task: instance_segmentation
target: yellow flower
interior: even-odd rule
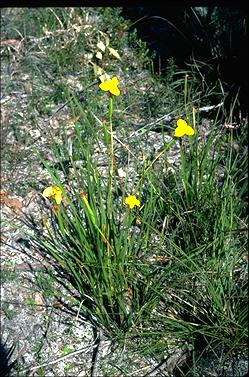
[[[177,122],[177,128],[175,129],[174,136],[177,137],[181,137],[185,135],[189,136],[193,136],[194,134],[194,129],[190,126],[188,125],[186,121],[182,119],[178,119]]]
[[[129,195],[131,196],[126,197],[125,202],[125,204],[129,206],[131,210],[132,209],[135,207],[133,206],[137,206],[140,207],[140,201],[133,195]]]
[[[43,192],[43,196],[50,198],[48,197],[50,197],[55,200],[57,204],[60,204],[62,200],[62,190],[57,186],[49,186],[51,187],[47,187]]]
[[[115,77],[110,80],[103,82],[99,85],[100,89],[102,89],[104,91],[108,91],[112,94],[116,96],[118,96],[120,95],[120,91],[118,87],[118,83],[119,83],[118,79]]]

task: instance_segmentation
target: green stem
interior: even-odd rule
[[[200,180],[200,163],[198,153],[198,138],[196,137],[194,141],[194,157],[196,162],[195,171],[195,185],[196,195],[198,192]],[[192,110],[193,126],[193,127],[196,133],[196,120],[195,113],[196,115],[196,110],[193,106]]]
[[[174,142],[175,140],[175,138],[172,138],[166,145],[163,149],[155,158],[145,170],[141,177],[139,178],[135,192],[137,191],[139,184],[144,177],[147,173],[153,166],[156,161],[169,149]]]
[[[145,171],[145,175],[146,174],[148,170],[152,167],[157,160],[168,150],[175,140],[174,138],[169,141],[169,142],[163,149],[155,158],[146,169]]]
[[[188,76],[189,75],[185,74],[184,81],[184,100],[185,112],[187,119],[188,123],[189,121],[187,111],[187,93],[188,95],[187,86],[187,82]]]
[[[113,99],[111,93],[109,96],[109,113],[110,131],[110,147],[111,163],[111,167],[110,174],[112,178],[114,167],[114,155],[113,138],[113,129],[112,124],[113,106]]]
[[[102,125],[103,125],[104,141],[104,142],[108,149],[109,141],[109,135],[108,135],[106,122],[107,121],[103,120]]]
[[[112,207],[112,189],[113,181],[114,161],[114,156],[113,137],[112,119],[113,111],[113,99],[111,94],[109,92],[109,113],[110,133],[110,137],[109,152],[111,160],[110,165],[110,170],[108,186],[107,201],[107,215],[108,219],[111,219]],[[109,254],[109,245],[107,245],[108,247],[108,256]]]

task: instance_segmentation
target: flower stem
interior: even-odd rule
[[[154,159],[145,170],[143,173],[140,177],[137,184],[135,191],[136,192],[138,188],[139,184],[140,183],[142,179],[153,166],[158,159],[168,150],[175,141],[175,138],[172,138],[165,146],[162,150]]]
[[[110,174],[112,178],[114,167],[114,155],[113,138],[113,131],[112,124],[113,106],[113,99],[111,93],[109,96],[109,113],[110,131],[110,149],[111,161],[111,165]]]
[[[187,99],[188,91],[187,86],[188,74],[185,74],[184,79],[184,100],[185,112],[187,119],[188,123],[189,121],[187,111]]]
[[[111,217],[112,209],[112,191],[113,181],[114,161],[114,157],[113,136],[112,120],[113,110],[113,99],[111,94],[109,94],[109,113],[110,133],[110,137],[109,152],[111,161],[110,162],[110,170],[108,183],[107,202],[107,216],[110,220]],[[109,254],[110,246],[108,242],[107,247],[107,252],[109,256]],[[108,235],[108,231],[107,229],[107,233]]]

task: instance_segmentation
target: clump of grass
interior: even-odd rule
[[[149,271],[145,263],[141,263],[148,253],[149,237],[151,224],[148,218],[152,220],[156,214],[151,211],[158,197],[152,195],[152,189],[148,190],[142,194],[141,179],[135,187],[135,177],[131,184],[136,192],[136,196],[126,190],[128,175],[122,185],[117,177],[113,150],[112,127],[112,101],[110,101],[110,134],[105,131],[103,140],[108,144],[110,162],[106,179],[101,175],[91,155],[91,149],[88,142],[84,141],[81,136],[80,127],[76,128],[76,137],[80,151],[80,155],[84,157],[85,164],[84,168],[77,168],[72,157],[71,162],[74,173],[74,182],[69,183],[66,190],[61,182],[50,167],[46,165],[58,188],[49,195],[57,202],[52,208],[52,226],[45,219],[45,225],[48,235],[43,239],[35,239],[35,243],[40,246],[41,251],[56,260],[60,275],[72,285],[78,294],[76,301],[85,317],[91,317],[92,322],[104,328],[106,332],[115,337],[126,332],[136,323],[140,323],[144,315],[148,315],[156,304],[156,298],[153,294],[154,286],[162,285],[164,278],[158,282],[158,276],[148,281]],[[141,196],[141,208],[138,200]],[[60,202],[64,197],[64,204]]]
[[[239,191],[236,182],[236,158],[232,160],[232,136],[226,146],[226,157],[222,157],[222,143],[224,131],[218,132],[214,123],[204,145],[198,143],[198,124],[194,109],[191,118],[188,111],[187,83],[185,83],[185,108],[191,127],[184,121],[179,122],[178,128],[183,127],[183,132],[175,131],[175,135],[191,135],[195,132],[193,139],[172,139],[150,165],[143,168],[140,176],[129,177],[127,171],[123,183],[118,176],[114,153],[112,122],[114,97],[109,93],[109,122],[103,124],[102,148],[107,147],[107,158],[109,162],[104,178],[92,156],[92,147],[81,137],[81,124],[75,128],[79,155],[85,160],[84,166],[77,167],[73,157],[69,156],[74,178],[65,185],[51,167],[45,163],[46,167],[58,189],[58,196],[52,191],[49,195],[54,201],[51,207],[52,220],[44,219],[46,234],[41,238],[35,238],[34,242],[44,254],[51,258],[60,277],[75,290],[74,300],[83,316],[91,319],[95,326],[101,327],[112,339],[130,336],[140,330],[140,337],[154,335],[150,325],[151,321],[158,326],[157,348],[164,348],[168,341],[166,336],[161,344],[159,333],[163,333],[186,341],[190,336],[194,345],[201,337],[208,348],[224,344],[231,350],[238,345],[246,346],[246,315],[245,268],[241,264],[245,251],[231,232],[241,226],[241,212]],[[174,142],[180,142],[180,169],[159,180],[150,169],[166,152]],[[125,206],[128,195],[133,195],[135,206]],[[218,170],[222,158],[225,163],[221,177]],[[128,178],[131,178],[131,191],[128,191]],[[166,217],[168,225],[161,228]],[[62,156],[57,148],[57,160]],[[104,90],[112,90],[107,85]]]

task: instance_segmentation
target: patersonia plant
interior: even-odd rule
[[[177,138],[185,135],[194,136],[194,129],[181,119],[178,120],[174,136],[164,148],[144,170],[140,176],[130,177],[133,181],[133,192],[127,192],[126,184],[117,179],[117,170],[114,153],[113,126],[113,103],[114,97],[120,96],[119,80],[115,77],[99,85],[100,89],[107,93],[109,98],[109,125],[105,121],[104,139],[107,143],[110,162],[108,172],[107,179],[103,179],[86,143],[82,139],[78,129],[77,133],[78,143],[85,158],[86,164],[84,171],[76,167],[72,160],[75,181],[65,187],[54,171],[45,163],[50,174],[54,181],[54,185],[44,188],[43,196],[50,199],[53,220],[43,219],[46,232],[42,238],[35,238],[34,242],[42,249],[43,253],[53,260],[60,275],[72,285],[77,293],[74,300],[79,304],[79,312],[86,317],[90,317],[93,323],[104,328],[107,333],[111,333],[116,337],[120,333],[124,333],[137,326],[147,318],[156,306],[160,297],[159,293],[162,289],[168,277],[164,270],[159,270],[157,274],[153,273],[155,266],[147,261],[151,253],[149,245],[157,233],[155,226],[157,214],[157,202],[159,197],[149,179],[153,165],[170,148]]]

